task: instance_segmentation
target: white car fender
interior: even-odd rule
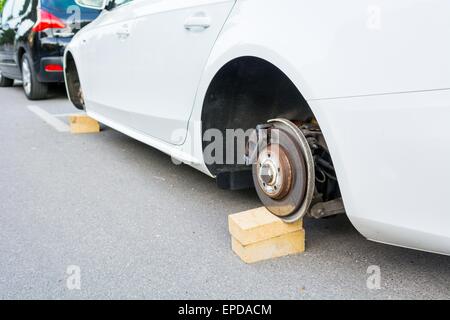
[[[440,48],[437,59],[416,66],[421,78],[412,78],[407,69],[409,64],[426,54],[422,51],[411,51],[411,56],[403,56],[410,50],[419,50],[416,43],[400,43],[392,55],[384,47],[376,47],[393,39],[392,32],[402,32],[405,37],[410,37],[400,22],[381,31],[370,25],[371,10],[381,10],[382,17],[387,25],[403,6],[403,22],[407,23],[425,12],[436,12],[440,23],[449,24],[448,29],[439,29],[433,24],[415,35],[425,38],[437,31],[449,38],[450,22],[444,19],[437,7],[450,9],[449,2],[435,0],[432,4],[422,0],[389,2],[375,0],[375,9],[372,1],[363,0],[339,2],[323,0],[312,2],[293,0],[272,1],[268,0],[240,0],[226,24],[213,49],[200,84],[190,123],[198,123],[201,119],[203,103],[209,84],[222,67],[234,59],[245,56],[254,56],[272,63],[287,75],[307,100],[323,131],[332,155],[348,216],[356,228],[368,239],[389,244],[450,255],[450,203],[446,201],[446,181],[450,181],[450,171],[445,168],[430,167],[430,154],[439,150],[440,164],[450,163],[450,127],[445,124],[450,117],[450,73],[450,61],[440,53],[450,54],[450,44],[439,42],[439,33],[426,41]],[[431,111],[435,115],[435,127],[430,130],[420,130],[420,137],[417,132]],[[349,39],[376,42],[377,46],[371,47],[373,43],[361,43],[371,48],[362,48]],[[285,14],[295,12],[293,21],[286,21]],[[367,55],[360,57],[352,54],[353,49]],[[390,70],[389,78],[383,75],[384,70]],[[345,10],[350,6],[357,7],[357,10]],[[346,51],[350,58],[342,60]],[[354,29],[348,27],[353,21]],[[347,32],[345,38],[340,31]]]

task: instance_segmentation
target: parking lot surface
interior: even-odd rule
[[[323,220],[306,220],[307,250],[305,254],[249,265],[244,264],[231,250],[227,224],[227,215],[260,206],[254,190],[235,192],[216,189],[214,180],[184,165],[175,166],[169,156],[106,127],[100,134],[72,135],[67,131],[67,115],[77,112],[66,99],[63,88],[55,89],[51,100],[35,102],[27,101],[20,87],[11,88],[0,88],[0,189],[0,299],[24,298],[77,299],[143,298],[154,299],[450,299],[450,257],[426,253],[369,242],[359,235],[345,216]],[[373,265],[381,271],[380,289],[369,289],[367,284]],[[78,268],[81,281],[79,289],[67,286],[71,266]]]

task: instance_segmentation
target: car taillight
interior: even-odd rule
[[[62,72],[63,70],[63,66],[59,65],[51,64],[50,65],[46,65],[45,67],[45,71],[48,72]]]
[[[61,29],[66,27],[65,23],[60,19],[52,14],[44,10],[40,9],[38,12],[38,20],[32,29],[35,32],[39,32],[43,31],[47,29]]]

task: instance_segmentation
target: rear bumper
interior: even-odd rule
[[[39,82],[48,83],[64,83],[63,64],[63,57],[47,57],[45,58],[41,58],[39,71],[37,75]],[[49,68],[49,66],[60,66],[62,70],[53,71],[49,69],[56,69],[54,68]]]

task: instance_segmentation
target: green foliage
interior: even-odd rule
[[[0,12],[2,12],[4,4],[5,4],[6,0],[0,0]]]

